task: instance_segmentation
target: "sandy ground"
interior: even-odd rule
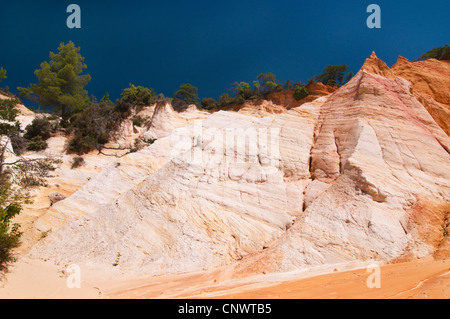
[[[11,266],[9,272],[0,284],[0,299],[61,299],[100,298],[99,290],[89,285],[82,285],[80,289],[69,289],[67,285],[67,277],[61,270],[61,268],[51,264],[51,263],[23,258]]]
[[[219,298],[228,298],[239,299],[252,298],[256,299],[260,298],[307,299],[406,299],[446,299],[450,298],[450,260],[443,261],[417,261],[399,264],[385,265],[380,268],[380,288],[375,287],[369,288],[367,282],[373,283],[372,278],[373,272],[368,270],[367,268],[337,273],[333,273],[299,280],[293,280],[268,287],[247,290],[221,294]]]
[[[450,298],[450,260],[420,260],[409,262],[380,266],[380,288],[368,288],[367,281],[371,282],[375,273],[368,270],[367,266],[355,263],[322,267],[301,271],[286,273],[261,275],[245,278],[233,278],[232,267],[179,275],[169,275],[149,278],[128,276],[122,270],[113,267],[105,272],[81,267],[81,288],[69,288],[67,284],[70,274],[59,267],[48,262],[32,260],[23,258],[12,266],[9,274],[0,286],[0,298],[30,299],[34,298],[53,299],[87,299],[104,298],[123,299],[162,298],[166,299],[177,298],[188,299],[197,298],[206,299],[210,298],[231,299],[310,299],[335,298],[339,299],[354,298],[359,299],[368,298],[372,299],[391,298],[421,298],[446,299]]]

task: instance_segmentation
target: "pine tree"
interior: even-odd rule
[[[31,84],[29,88],[23,90],[25,94],[32,92],[38,97],[38,103],[43,106],[52,107],[64,116],[67,109],[74,111],[81,110],[89,104],[88,92],[84,88],[90,81],[92,77],[88,74],[82,74],[87,67],[84,62],[85,58],[81,56],[79,47],[75,47],[74,43],[71,41],[67,44],[61,43],[58,49],[59,53],[50,52],[50,62],[42,62],[40,68],[34,72],[38,80],[37,84]]]
[[[341,85],[345,83],[345,75],[347,71],[349,68],[348,66],[344,64],[345,65],[330,65],[325,67],[322,74],[318,75],[315,75],[315,80],[324,84],[328,85],[328,83],[332,83],[337,85]]]
[[[200,103],[198,95],[198,88],[192,85],[193,84],[185,83],[187,84],[182,84],[176,92],[175,92],[173,97],[174,101],[174,108],[177,109],[182,109],[182,108],[192,104],[198,106],[200,105]]]
[[[4,79],[8,78],[7,77],[6,74],[6,70],[1,67],[0,70],[0,82]]]

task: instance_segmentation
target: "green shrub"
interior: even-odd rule
[[[18,114],[20,112],[14,107],[21,102],[17,99],[1,99],[0,102],[0,119],[7,121],[13,122]],[[5,134],[6,136],[5,132],[0,134]]]
[[[134,106],[132,103],[126,102],[121,99],[116,101],[115,110],[121,114],[122,118],[126,118],[131,114],[131,110],[132,110]]]
[[[78,157],[74,157],[73,160],[71,167],[71,169],[75,169],[83,165],[84,163],[84,158],[82,157],[76,156]]]
[[[30,151],[40,151],[45,150],[48,146],[48,144],[43,140],[41,136],[34,136],[28,144],[27,149]]]
[[[121,95],[121,99],[116,103],[116,110],[121,113],[124,113],[122,117],[126,117],[129,115],[130,111],[133,107],[140,106],[148,106],[154,104],[157,100],[157,96],[154,90],[150,88],[146,88],[142,86],[136,86],[130,83],[130,87],[125,89]]]
[[[18,247],[20,243],[20,238],[22,234],[19,230],[19,225],[15,224],[11,225],[11,220],[20,213],[21,207],[19,203],[15,202],[12,203],[9,201],[11,193],[9,184],[1,181],[0,196],[0,272],[6,271],[9,263],[14,261],[15,259],[12,253],[12,249]]]
[[[31,140],[36,137],[40,137],[44,140],[46,140],[51,137],[52,127],[51,123],[50,122],[47,118],[43,117],[44,118],[35,118],[32,122],[32,123],[25,128],[26,132],[24,135],[25,139]]]
[[[73,136],[69,141],[67,148],[67,152],[81,155],[87,153],[95,149],[100,149],[109,141],[111,133],[112,132],[117,129],[121,122],[121,116],[113,107],[103,103],[98,104],[93,104],[82,111],[71,116],[68,132],[73,134]]]
[[[227,93],[225,93],[219,97],[218,104],[219,107],[223,107],[231,104],[232,103],[232,99],[230,95]]]
[[[308,90],[303,86],[298,86],[298,84],[295,88],[293,95],[296,100],[298,101],[308,96],[309,94]]]
[[[245,101],[244,97],[243,97],[239,95],[237,97],[233,99],[232,103],[235,104],[240,105],[245,103]]]
[[[146,106],[154,104],[156,101],[156,95],[155,91],[151,88],[146,88],[142,86],[136,86],[130,83],[130,87],[125,89],[121,95],[122,100],[137,106]]]
[[[139,127],[141,127],[144,122],[144,119],[140,116],[136,116],[132,118],[132,122],[134,126]]]
[[[8,263],[14,262],[15,259],[12,253],[12,250],[20,245],[21,232],[19,232],[19,226],[16,224],[10,228],[8,232],[0,235],[0,272],[6,271]],[[3,227],[2,222],[0,220],[0,227]]]
[[[84,136],[80,133],[78,133],[71,139],[69,141],[67,148],[68,153],[75,153],[79,155],[85,154],[95,149],[100,149],[99,145],[98,140],[90,136]]]
[[[16,116],[17,116],[19,111],[15,108],[16,104],[20,101],[16,99],[0,99],[0,135],[10,136],[14,132],[19,130],[20,126],[16,120]],[[11,124],[14,123],[16,124]]]
[[[205,109],[209,110],[214,108],[218,105],[217,104],[214,98],[208,97],[210,98],[203,98],[201,102],[202,107]]]
[[[10,137],[11,146],[13,147],[13,150],[16,155],[20,155],[24,153],[27,149],[29,142],[28,140],[24,138],[20,135],[19,131],[13,131],[15,132],[11,132]]]
[[[150,139],[152,138],[143,140],[143,142],[149,145],[152,145],[155,141],[156,143],[157,139]]]

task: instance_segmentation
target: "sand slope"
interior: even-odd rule
[[[366,266],[355,264],[345,264],[329,267],[317,267],[305,272],[294,272],[262,275],[240,278],[234,277],[233,268],[229,267],[178,275],[169,275],[154,277],[128,277],[117,269],[102,272],[82,269],[81,289],[69,289],[66,284],[69,274],[63,272],[61,268],[47,262],[31,261],[25,258],[21,260],[12,268],[7,281],[0,285],[0,299],[6,298],[85,299],[121,299],[160,298],[207,299],[211,298],[232,299],[316,299],[330,298],[343,299],[349,298],[356,299],[405,298],[425,299],[429,298],[446,299],[450,298],[450,259],[437,261],[430,259],[381,266],[380,275],[381,288],[367,288],[367,281],[372,272],[368,272]]]

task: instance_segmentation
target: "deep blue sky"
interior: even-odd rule
[[[8,77],[0,86],[8,85],[14,93],[17,86],[25,86],[36,81],[34,73],[42,61],[47,60],[50,51],[57,52],[58,43],[71,40],[79,47],[93,79],[86,89],[100,99],[107,90],[113,99],[118,98],[123,89],[131,83],[151,87],[169,97],[183,83],[189,82],[198,87],[200,97],[218,97],[229,89],[233,81],[253,81],[259,73],[272,72],[283,82],[288,80],[305,82],[330,64],[347,64],[355,74],[373,50],[390,66],[402,55],[411,60],[432,48],[450,43],[450,2],[446,0],[431,1],[415,0],[404,1],[358,0],[309,1],[267,0],[187,1],[87,1],[83,0],[55,1],[16,0],[2,2],[0,9],[0,63],[8,72]],[[382,12],[382,29],[368,29],[366,7],[372,3],[380,5]],[[82,29],[68,29],[66,7],[72,3],[81,5]]]

